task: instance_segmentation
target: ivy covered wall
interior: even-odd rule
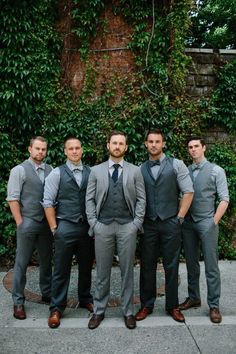
[[[31,135],[43,135],[49,140],[48,162],[55,166],[64,162],[62,139],[68,134],[76,134],[84,144],[84,161],[91,165],[100,162],[106,158],[105,142],[107,133],[114,128],[123,130],[129,135],[129,148],[127,159],[139,165],[146,157],[143,141],[145,131],[151,127],[157,126],[163,129],[167,137],[167,153],[172,154],[188,163],[188,158],[185,146],[186,137],[193,133],[202,133],[214,124],[222,125],[226,129],[229,138],[218,146],[217,141],[211,153],[211,159],[219,163],[226,169],[229,181],[232,202],[221,229],[220,257],[235,258],[235,250],[232,246],[233,224],[231,216],[236,205],[235,187],[236,177],[236,160],[230,137],[235,135],[235,116],[236,92],[235,87],[236,61],[219,68],[217,85],[211,96],[193,101],[185,94],[186,76],[190,59],[185,52],[184,40],[190,25],[189,11],[192,5],[192,0],[127,1],[75,0],[26,0],[20,1],[2,0],[0,12],[1,24],[0,28],[2,80],[0,98],[0,153],[1,169],[0,192],[0,256],[11,258],[15,245],[15,227],[5,201],[6,193],[6,185],[10,168],[24,159],[27,155],[27,146]],[[115,47],[115,50],[101,50]]]

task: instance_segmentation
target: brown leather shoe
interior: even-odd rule
[[[89,329],[94,329],[98,327],[104,318],[104,314],[100,314],[100,315],[93,314],[93,315],[89,321],[88,326]]]
[[[135,318],[138,322],[139,321],[144,320],[147,316],[153,312],[153,309],[145,307],[142,308],[136,313]]]
[[[175,309],[167,310],[167,311],[169,315],[171,315],[174,320],[180,322],[185,322],[185,318],[183,314],[181,312],[179,308],[173,308]]]
[[[128,329],[135,329],[136,327],[136,321],[134,316],[132,315],[128,315],[130,316],[124,316],[124,318],[125,324]]]
[[[197,299],[192,299],[188,297],[187,297],[185,301],[183,303],[179,304],[179,308],[181,311],[184,310],[188,310],[190,308],[196,308],[201,306],[201,300]]]
[[[14,305],[13,310],[13,316],[17,319],[22,320],[26,319],[26,313],[24,307],[24,305],[22,304],[18,305]]]
[[[93,313],[93,303],[86,303],[88,304],[83,304],[81,305],[80,303],[79,307],[82,308],[86,308],[89,312]]]
[[[51,328],[56,328],[60,326],[60,320],[62,315],[61,314],[58,310],[54,310],[56,311],[52,311],[48,319],[48,326]]]
[[[217,308],[210,308],[209,314],[211,322],[216,323],[221,323],[222,319],[222,316],[219,309]]]

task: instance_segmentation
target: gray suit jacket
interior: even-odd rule
[[[123,189],[126,202],[131,214],[134,219],[134,223],[140,231],[145,216],[146,199],[145,188],[143,178],[139,167],[125,161],[124,160],[123,171]],[[96,166],[92,167],[88,182],[86,197],[86,213],[90,227],[89,234],[92,235],[94,227],[96,223],[101,209],[107,197],[109,185],[109,180],[108,161],[107,161]]]

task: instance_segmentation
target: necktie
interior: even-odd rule
[[[149,160],[149,164],[150,168],[154,166],[160,165],[160,161],[158,160]]]
[[[119,164],[115,164],[113,165],[114,169],[114,170],[112,174],[112,178],[114,182],[116,182],[118,178],[118,168],[121,166]]]

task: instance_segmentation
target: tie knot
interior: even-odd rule
[[[117,170],[118,170],[118,169],[120,166],[120,164],[113,164],[114,169]]]
[[[160,161],[158,160],[149,160],[149,164],[151,168],[152,167],[155,166],[160,165]]]

